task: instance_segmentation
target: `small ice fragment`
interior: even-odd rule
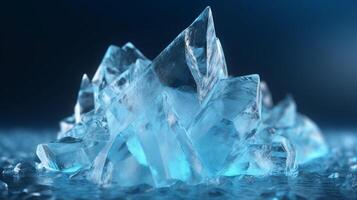
[[[8,189],[8,187],[7,183],[4,182],[0,180],[0,192],[5,191],[9,190]]]
[[[13,170],[14,174],[14,175],[23,176],[30,176],[36,173],[36,168],[31,164],[27,162],[21,162],[19,163],[15,166]]]
[[[260,86],[261,96],[262,100],[262,104],[263,108],[267,108],[268,109],[273,107],[273,101],[272,96],[268,87],[267,83],[263,81],[261,81]]]
[[[77,102],[75,106],[74,111],[75,122],[78,123],[81,121],[81,118],[83,114],[88,112],[92,110],[94,108],[94,104],[93,87],[91,82],[86,74],[84,74],[81,82],[80,88],[77,99]]]
[[[36,153],[44,167],[50,170],[57,171],[72,173],[84,168],[90,167],[90,161],[86,153],[84,148],[85,148],[84,144],[80,141],[75,141],[71,142],[65,141],[67,142],[60,142],[44,144],[38,145]]]
[[[328,178],[333,179],[339,178],[339,173],[337,172],[333,172],[335,173],[331,173],[328,177]]]

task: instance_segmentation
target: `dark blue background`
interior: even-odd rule
[[[70,0],[46,1],[1,1],[0,10],[0,122],[2,126],[56,126],[59,119],[70,114],[77,95],[81,75],[86,72],[92,77],[109,44],[123,45],[126,41],[131,41],[146,55],[152,59],[186,27],[190,24],[208,4],[212,7],[216,28],[216,32],[222,43],[226,56],[229,73],[233,75],[243,75],[253,73],[259,73],[263,79],[267,81],[276,101],[289,93],[293,94],[298,104],[299,110],[320,122],[330,124],[357,124],[357,1],[325,0],[299,0],[295,1],[279,0],[272,1],[242,0],[198,1],[188,0],[166,1],[118,1]]]

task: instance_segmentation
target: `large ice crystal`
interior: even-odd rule
[[[274,107],[267,85],[260,81],[259,75],[250,75],[238,77],[229,77],[221,44],[215,33],[211,10],[209,6],[190,26],[177,36],[175,40],[151,62],[129,42],[122,47],[110,46],[92,81],[84,74],[73,115],[63,120],[57,142],[38,145],[37,154],[43,166],[50,170],[73,174],[85,170],[87,178],[101,184],[116,183],[123,186],[131,186],[141,184],[148,184],[157,187],[168,186],[179,180],[191,184],[197,184],[221,176],[251,175],[256,176],[285,174],[289,176],[295,176],[299,166],[325,154],[327,149],[318,127],[308,118],[297,113],[293,99],[288,97]]]

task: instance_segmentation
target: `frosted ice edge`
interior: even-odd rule
[[[306,117],[296,112],[296,104],[290,96],[274,106],[269,90],[265,82],[260,81],[259,75],[250,75],[238,77],[228,77],[225,59],[220,41],[216,36],[211,9],[207,7],[190,26],[175,38],[173,42],[151,62],[130,42],[121,47],[110,45],[92,81],[84,74],[74,111],[74,115],[66,118],[60,122],[61,128],[56,142],[38,145],[36,153],[44,167],[49,170],[73,174],[83,170],[89,179],[99,184],[117,183],[122,186],[145,184],[161,187],[169,186],[179,180],[191,184],[197,184],[215,177],[245,175],[262,176],[284,174],[288,176],[295,176],[299,166],[326,154],[328,149],[316,124]]]

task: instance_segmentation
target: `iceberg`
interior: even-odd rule
[[[87,75],[83,76],[73,114],[60,122],[60,129],[56,141],[38,145],[36,153],[42,164],[48,170],[71,174],[84,172],[87,178],[99,184],[116,184],[128,187],[146,183],[155,187],[167,187],[179,180],[188,184],[198,184],[218,177],[244,175],[261,176],[278,175],[295,176],[298,172],[298,166],[325,155],[328,149],[320,131],[314,122],[297,112],[294,100],[289,96],[274,106],[267,84],[261,80],[257,74],[234,77],[228,76],[226,62],[220,41],[216,36],[211,9],[207,7],[190,26],[182,32],[152,61],[145,57],[131,42],[121,47],[110,46],[93,78],[89,79]]]

